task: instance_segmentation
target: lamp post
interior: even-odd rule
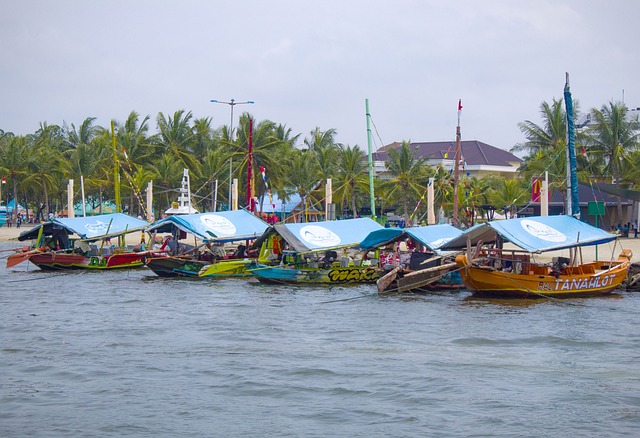
[[[213,103],[218,103],[225,104],[230,106],[230,112],[231,116],[230,121],[230,134],[229,132],[230,139],[230,143],[234,142],[233,141],[233,113],[235,105],[250,104],[254,104],[254,101],[250,101],[236,102],[233,98],[229,101],[221,101],[213,99],[209,101]],[[228,194],[229,210],[231,210],[232,184],[232,166],[233,164],[231,156],[229,162],[229,190]]]

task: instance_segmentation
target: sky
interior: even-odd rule
[[[150,117],[152,134],[158,112],[170,117],[178,110],[190,111],[194,118],[211,118],[214,128],[230,124],[231,107],[210,100],[256,102],[234,107],[234,126],[242,112],[249,112],[257,122],[267,119],[291,129],[302,141],[314,128],[337,130],[336,141],[368,150],[365,100],[369,101],[373,150],[395,141],[455,141],[459,98],[462,102],[461,123],[462,140],[477,140],[507,150],[525,140],[517,125],[527,119],[540,124],[540,104],[562,98],[566,71],[570,76],[571,92],[583,112],[622,100],[631,108],[640,107],[640,53],[637,34],[640,2],[636,0],[603,1],[599,0],[324,0],[320,1],[286,0],[173,0],[0,0],[0,129],[20,135],[36,132],[41,123],[78,126],[88,117],[95,117],[98,125],[108,127],[112,119],[123,123],[131,111]]]

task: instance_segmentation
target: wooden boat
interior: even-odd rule
[[[459,275],[455,272],[457,265],[454,260],[455,255],[440,251],[439,247],[449,241],[461,235],[462,231],[448,224],[435,225],[405,228],[386,228],[372,232],[359,244],[360,248],[366,251],[376,250],[376,259],[381,259],[381,253],[390,252],[394,255],[381,263],[386,272],[377,282],[378,293],[393,292],[423,292],[437,290],[456,290],[462,288],[463,284]],[[397,249],[399,243],[404,241],[409,242],[414,249],[402,252]],[[392,246],[392,250],[384,250]]]
[[[260,282],[274,284],[351,284],[376,283],[381,271],[377,266],[369,266],[354,262],[347,257],[346,250],[355,247],[372,231],[383,228],[369,217],[334,221],[325,221],[306,223],[276,224],[257,241],[252,248],[261,248],[257,262],[248,268]],[[340,257],[337,252],[343,253]]]
[[[20,234],[18,241],[35,240],[34,246],[21,249],[7,258],[6,266],[9,268],[28,260],[43,270],[108,269],[122,269],[143,267],[143,259],[153,256],[162,257],[164,252],[153,250],[143,250],[142,245],[135,248],[105,245],[104,241],[123,236],[135,232],[142,232],[149,223],[122,213],[113,213],[104,215],[73,218],[55,218],[51,221],[37,226]],[[75,234],[77,238],[71,238]]]
[[[243,249],[246,245],[246,241],[252,241],[261,236],[268,227],[267,223],[245,210],[235,210],[210,213],[186,214],[171,216],[161,220],[148,227],[147,231],[151,233],[169,233],[168,238],[177,244],[172,245],[168,257],[148,258],[144,264],[159,276],[168,277],[180,276],[197,277],[252,277],[251,273],[244,268],[253,261],[245,257]],[[236,245],[236,254],[227,254],[223,245],[241,241],[245,244]],[[189,234],[194,240],[193,245],[188,245],[182,242]]]
[[[576,165],[572,99],[567,75],[564,92],[567,118],[567,212],[572,215],[523,217],[490,222],[472,227],[461,236],[444,245],[442,249],[466,246],[466,253],[456,257],[456,262],[461,269],[462,280],[467,288],[477,295],[501,297],[546,298],[565,298],[604,295],[622,287],[628,276],[632,254],[630,250],[623,250],[616,260],[587,262],[582,261],[580,248],[614,241],[617,236],[580,221]],[[555,257],[550,264],[535,261],[535,254],[569,248],[569,258]],[[509,242],[521,250],[504,251],[504,242]]]
[[[580,247],[601,244],[615,240],[617,236],[568,216],[536,216],[534,217],[508,219],[481,224],[468,230],[461,236],[444,245],[450,247],[468,246],[467,252],[456,257],[462,279],[467,289],[479,296],[514,298],[567,298],[604,295],[622,287],[628,276],[632,254],[630,250],[623,250],[616,260],[583,262],[580,258]],[[551,262],[535,261],[539,253],[569,248],[571,257],[554,257]],[[504,249],[504,242],[509,242],[519,249]]]

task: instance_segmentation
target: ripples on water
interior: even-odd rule
[[[205,436],[378,437],[399,436],[636,436],[640,421],[640,344],[635,324],[640,314],[640,295],[623,293],[614,297],[560,302],[495,301],[472,299],[467,292],[377,297],[372,286],[323,288],[275,287],[242,280],[204,281],[161,279],[144,270],[122,272],[46,273],[20,265],[12,270],[0,269],[0,309],[0,435],[4,437],[43,436]]]

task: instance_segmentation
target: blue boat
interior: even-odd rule
[[[252,248],[260,248],[258,264],[249,269],[260,282],[275,284],[340,284],[375,283],[381,274],[379,268],[355,263],[348,258],[346,252],[350,248],[355,248],[372,231],[383,229],[381,225],[369,218],[357,218],[345,220],[287,224],[276,224],[257,241]]]
[[[32,240],[36,243],[31,249],[13,254],[7,258],[7,268],[27,260],[44,270],[96,269],[110,269],[142,267],[144,257],[151,253],[139,250],[134,251],[121,245],[112,248],[110,244],[104,247],[104,241],[127,234],[135,232],[142,232],[148,224],[146,221],[121,213],[114,213],[105,215],[71,218],[56,218],[25,231],[18,236],[19,241]],[[98,246],[97,241],[103,242]]]
[[[170,244],[170,257],[162,257],[150,258],[146,260],[146,266],[159,276],[168,277],[180,276],[195,277],[249,277],[253,276],[244,268],[252,261],[243,254],[237,253],[235,257],[229,258],[224,251],[223,244],[231,242],[252,241],[260,237],[269,228],[268,224],[251,213],[244,210],[226,211],[178,215],[174,215],[158,221],[147,228],[148,233],[170,233],[169,239],[173,239],[176,245]],[[179,242],[189,234],[194,238],[194,245]]]

